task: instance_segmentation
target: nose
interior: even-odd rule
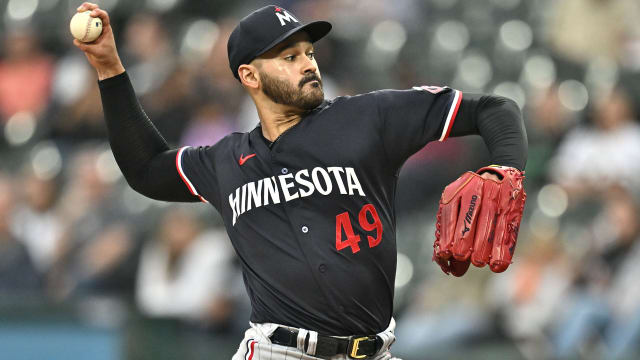
[[[314,73],[316,73],[318,69],[317,70],[317,65],[314,60],[310,59],[309,58],[305,56],[304,58],[305,63],[303,65],[302,70],[303,74]]]

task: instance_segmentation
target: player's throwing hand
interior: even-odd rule
[[[445,188],[441,198],[437,218],[433,257],[445,273],[460,276],[464,275],[471,263],[479,267],[489,264],[492,271],[497,273],[505,271],[510,264],[516,244],[518,232],[526,198],[522,183],[525,173],[511,167],[491,166],[482,168],[477,173],[467,172]],[[491,172],[498,175],[498,179],[489,177],[486,173],[478,175],[483,172]]]
[[[83,51],[91,65],[96,69],[99,79],[101,80],[123,73],[125,70],[118,55],[108,13],[104,10],[100,9],[98,5],[93,3],[85,2],[77,8],[77,12],[91,11],[91,16],[100,18],[102,22],[102,33],[96,40],[90,43],[83,43],[76,39],[73,40],[74,45]]]

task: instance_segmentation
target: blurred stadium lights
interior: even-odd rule
[[[92,70],[88,64],[84,55],[80,53],[73,56],[67,56],[62,58],[57,64],[52,84],[52,91],[53,97],[63,105],[69,105],[75,101],[88,90],[90,84],[89,80]]]
[[[497,95],[506,97],[511,99],[515,101],[522,110],[526,104],[526,94],[523,88],[516,82],[507,81],[499,84],[494,88],[493,93]]]
[[[413,277],[414,271],[414,267],[412,262],[410,258],[406,255],[398,251],[397,256],[397,268],[395,282],[395,288],[400,288],[406,286],[410,282]]]
[[[7,20],[12,21],[18,21],[27,20],[31,18],[35,12],[38,6],[39,0],[9,0],[7,5],[6,12]]]
[[[491,2],[495,7],[499,7],[503,10],[512,10],[519,6],[521,2],[521,0],[491,0]]]
[[[407,38],[406,31],[402,24],[391,20],[387,20],[379,23],[373,28],[371,36],[371,41],[374,46],[379,49],[386,52],[398,52],[406,42]]]
[[[443,10],[449,9],[453,7],[457,4],[458,0],[431,0],[431,2],[435,7],[440,9]]]
[[[179,2],[181,0],[147,0],[147,7],[151,9],[156,11],[163,12],[168,11],[175,7]]]
[[[555,217],[551,217],[547,215],[538,208],[536,208],[533,212],[527,223],[531,234],[534,238],[545,239],[551,239],[557,236],[560,230],[560,223],[559,218]]]
[[[101,8],[107,11],[111,11],[112,10],[119,4],[119,0],[100,0],[99,4]],[[82,3],[83,2],[79,1],[78,4]]]
[[[520,81],[523,82],[526,87],[530,87],[538,90],[547,88],[553,84],[556,79],[556,67],[553,61],[549,56],[543,55],[533,55],[527,59],[524,65]]]
[[[462,7],[461,7],[459,15],[461,20],[472,30],[471,33],[472,42],[476,43],[480,47],[484,47],[495,38],[497,29],[496,19],[491,7],[487,5],[487,1],[466,1]]]
[[[581,111],[586,108],[589,100],[589,95],[587,89],[584,84],[576,80],[566,80],[559,84],[558,92],[559,100],[563,106],[572,111]]]
[[[45,12],[53,9],[57,7],[60,0],[46,0],[41,2],[40,2],[37,10],[39,11],[43,11]]]
[[[47,141],[36,144],[30,153],[31,162],[31,166],[36,177],[45,180],[50,180],[57,176],[62,171],[62,157],[58,148],[53,141]]]
[[[390,20],[385,20],[375,25],[371,33],[370,39],[367,45],[366,51],[367,55],[365,59],[370,67],[376,69],[383,69],[387,68],[396,61],[397,55],[407,41],[407,33],[403,25],[396,21]]]
[[[453,82],[455,88],[464,89],[467,91],[483,91],[485,86],[490,82],[493,76],[493,72],[489,61],[485,55],[475,51],[470,51],[458,64],[457,74]]]
[[[581,258],[593,250],[593,231],[592,227],[577,223],[565,222],[560,230],[559,237],[562,243],[563,248],[568,256],[577,259]]]
[[[36,119],[33,113],[24,111],[26,112],[19,112],[10,117],[6,123],[4,130],[6,140],[10,145],[17,146],[22,145],[29,141],[35,133],[36,127]]]
[[[568,196],[565,190],[557,184],[546,184],[539,192],[537,198],[538,207],[544,214],[550,217],[559,217],[564,214],[568,206]]]
[[[613,59],[607,58],[597,58],[591,61],[590,61],[587,67],[585,75],[585,83],[591,92],[602,94],[602,93],[606,94],[610,92],[618,81],[619,77],[619,68],[617,64]]]
[[[468,29],[464,23],[453,20],[446,21],[438,26],[435,33],[436,44],[441,48],[447,51],[454,52],[458,52],[464,50],[469,43],[469,33]]]
[[[96,167],[97,173],[101,180],[106,183],[114,183],[119,180],[123,176],[117,164],[113,154],[111,150],[108,145],[104,145],[105,149],[101,152],[97,158],[96,163]]]
[[[215,22],[205,19],[200,19],[194,21],[187,25],[186,30],[181,43],[180,49],[180,53],[183,60],[189,63],[197,63],[203,61],[208,57],[220,34],[219,27]]]
[[[349,41],[359,41],[366,38],[369,34],[369,26],[363,26],[362,22],[358,21],[354,21],[354,18],[350,12],[346,11],[339,11],[333,15],[332,21],[333,27],[329,35],[334,38]]]
[[[509,49],[513,51],[523,51],[527,49],[531,46],[533,39],[533,33],[531,27],[523,21],[519,20],[511,20],[506,22],[500,27],[499,36],[502,44]]]

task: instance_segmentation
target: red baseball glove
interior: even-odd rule
[[[433,256],[432,260],[436,261],[446,274],[450,273],[458,277],[464,275],[471,263],[478,267],[482,267],[488,263],[492,271],[497,273],[505,271],[511,263],[516,244],[519,227],[523,212],[526,196],[523,186],[524,173],[514,168],[495,165],[481,168],[476,173],[468,171],[445,188],[441,198],[437,218]],[[484,172],[491,172],[497,175],[501,180],[484,179],[479,174]]]

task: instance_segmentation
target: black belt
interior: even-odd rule
[[[366,359],[374,355],[379,351],[383,344],[383,340],[378,336],[374,335],[352,336],[345,338],[327,336],[318,334],[315,355],[329,357],[337,355],[346,354],[349,358],[358,359]],[[297,347],[298,331],[289,329],[282,327],[278,327],[270,337],[272,343],[285,346],[293,347]],[[309,334],[307,334],[304,345],[304,349],[308,348]]]

